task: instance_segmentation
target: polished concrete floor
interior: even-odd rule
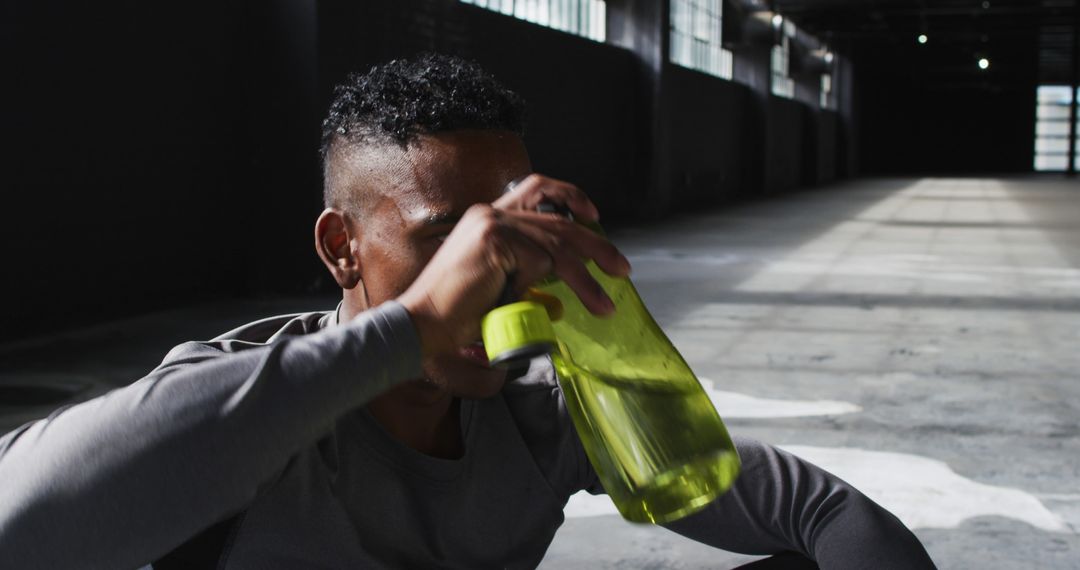
[[[634,279],[649,307],[702,379],[733,433],[759,438],[793,451],[840,475],[897,514],[921,538],[940,567],[952,569],[1080,568],[1080,182],[1035,177],[1007,179],[898,179],[864,180],[758,203],[673,219],[663,224],[617,231],[613,237],[634,262]],[[333,306],[330,298],[210,304],[0,347],[0,387],[36,383],[88,397],[141,376],[176,342],[211,335],[263,315]],[[698,545],[659,528],[624,523],[604,498],[575,497],[542,568],[729,568],[754,559]],[[38,405],[10,406],[0,401],[0,432],[51,409],[47,392],[21,393],[23,401],[40,400]]]
[[[898,515],[921,538],[940,567],[952,569],[1080,568],[1080,182],[1043,179],[913,179],[862,181],[747,206],[673,220],[661,226],[619,233],[615,238],[635,263],[634,279],[654,314],[700,376],[712,382],[713,397],[732,431],[783,446],[840,475]],[[550,550],[547,568],[717,568],[743,561],[657,529],[623,524],[603,502],[581,500],[569,505],[570,518]]]

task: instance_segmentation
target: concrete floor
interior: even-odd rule
[[[1080,184],[1052,178],[871,180],[814,190],[772,201],[675,219],[662,225],[618,231],[613,237],[635,264],[634,280],[659,321],[708,387],[731,431],[783,446],[840,475],[894,512],[917,532],[940,567],[949,569],[1080,568],[1080,194]],[[191,338],[203,338],[262,315],[332,306],[332,299],[291,299],[207,305],[0,347],[0,385],[31,382],[76,390],[80,400],[137,378],[156,363],[170,346]],[[604,499],[574,498],[542,568],[729,568],[753,559],[699,545],[661,529],[624,523]],[[0,432],[49,411],[53,404],[16,407],[0,405]]]
[[[925,179],[864,181],[617,234],[615,238],[634,263],[634,280],[657,318],[700,377],[712,380],[714,399],[732,431],[786,447],[850,481],[913,527],[942,569],[1080,568],[1080,283],[1080,184],[1057,179]],[[609,515],[572,517],[550,550],[548,568],[717,568],[744,561],[695,544],[662,530],[635,527]],[[605,504],[571,503],[569,514],[603,513]]]

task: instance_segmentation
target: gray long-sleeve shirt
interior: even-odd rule
[[[463,402],[461,412],[466,455],[458,461],[440,460],[416,452],[391,439],[363,409],[363,404],[397,382],[420,376],[418,339],[408,315],[397,303],[388,303],[343,326],[336,326],[336,312],[277,317],[253,323],[208,342],[180,344],[148,377],[106,396],[58,411],[47,419],[21,427],[0,440],[0,551],[9,567],[133,568],[155,559],[211,524],[244,511],[231,539],[226,566],[242,568],[375,565],[404,566],[459,563],[465,566],[535,566],[562,520],[562,504],[591,474],[568,427],[555,420],[562,414],[550,370],[519,379],[498,398]],[[530,408],[520,416],[541,421],[517,426],[511,410],[513,405]]]
[[[494,398],[461,402],[465,454],[460,460],[443,460],[421,454],[392,439],[362,406],[395,383],[420,376],[420,352],[415,330],[405,310],[393,301],[337,327],[336,312],[282,316],[255,322],[208,342],[180,344],[148,377],[97,399],[61,410],[0,438],[0,565],[4,568],[134,568],[152,562],[221,520],[229,520],[228,539],[217,557],[222,568],[492,567],[529,568],[538,564],[563,518],[562,509],[570,495],[581,489],[601,491],[565,411],[565,404],[550,366],[541,359]],[[701,513],[670,525],[673,530],[728,550],[765,553],[795,550],[837,568],[931,568],[922,547],[897,520],[836,478],[789,455],[752,441],[737,439],[744,473],[733,489]]]

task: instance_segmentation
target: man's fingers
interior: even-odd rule
[[[515,266],[504,271],[515,274],[516,282],[511,284],[517,293],[521,293],[531,284],[551,274],[554,269],[554,260],[549,251],[537,242],[535,235],[531,236],[510,224],[506,224],[502,229],[500,241],[503,247],[509,250],[511,255],[515,261]]]
[[[563,280],[579,298],[587,309],[596,314],[608,314],[614,310],[614,305],[604,290],[588,271],[582,260],[591,257],[583,252],[603,251],[605,256],[622,256],[606,240],[572,222],[535,214],[525,214],[517,218],[516,229],[532,242],[544,250],[553,262],[550,271]],[[532,271],[520,271],[519,276],[519,285],[527,285],[547,275]],[[586,233],[578,234],[582,229]]]
[[[513,215],[524,224],[534,225],[543,229],[547,237],[540,241],[554,256],[564,252],[575,254],[578,258],[594,260],[605,273],[618,277],[629,276],[631,268],[629,262],[610,241],[586,227],[575,222],[554,216],[531,212],[520,212]]]
[[[573,247],[580,257],[594,260],[600,268],[608,274],[621,277],[629,275],[630,267],[628,260],[608,241],[582,225],[565,219],[558,215],[536,212],[537,206],[544,202],[559,204],[568,207],[578,221],[597,221],[599,216],[596,207],[580,189],[571,184],[536,174],[531,174],[518,183],[512,192],[506,194],[494,203],[493,207],[530,219],[547,226],[548,230]],[[560,248],[550,248],[553,253]]]
[[[550,202],[566,206],[573,214],[576,219],[592,222],[598,221],[599,213],[596,207],[582,190],[571,184],[536,174],[531,174],[516,185],[513,191],[503,196],[493,204],[494,207],[507,210],[516,210],[535,211],[537,206],[543,202]]]
[[[522,300],[532,301],[540,304],[544,306],[550,318],[553,322],[561,319],[564,312],[564,306],[560,299],[556,296],[544,292],[538,289],[530,287],[522,294]]]
[[[613,302],[598,282],[594,279],[580,259],[572,256],[563,255],[555,261],[556,273],[574,292],[579,298],[584,306],[591,312],[598,315],[606,315],[611,313],[616,309]]]
[[[605,238],[596,234],[587,228],[579,226],[576,231],[581,236],[579,241],[574,242],[578,244],[575,249],[580,257],[593,260],[605,273],[617,277],[626,277],[630,275],[631,267],[628,259],[609,241]]]
[[[614,304],[602,287],[588,271],[580,257],[567,248],[561,246],[561,241],[538,226],[525,226],[520,229],[532,242],[539,244],[550,261],[549,270],[545,273],[521,270],[518,274],[518,288],[526,287],[552,274],[563,280],[577,296],[585,307],[592,313],[602,315],[610,314],[614,309]]]

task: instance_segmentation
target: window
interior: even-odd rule
[[[671,0],[670,9],[670,61],[675,64],[726,79],[731,79],[733,70],[733,53],[721,47],[722,0]]]
[[[547,27],[585,37],[600,42],[606,41],[606,5],[604,0],[459,0],[464,3],[498,12]]]
[[[1063,171],[1069,168],[1069,129],[1070,108],[1076,95],[1080,95],[1080,90],[1075,94],[1069,86],[1055,85],[1043,85],[1038,87],[1036,106],[1036,126],[1034,156],[1034,169],[1038,171]],[[1080,124],[1076,130],[1080,134]]]
[[[821,75],[820,100],[820,109],[827,109],[831,108],[832,74],[826,73]]]
[[[788,98],[794,98],[794,81],[790,76],[790,38],[796,35],[796,27],[793,23],[777,15],[774,19],[774,24],[781,28],[781,42],[773,46],[771,59],[772,79],[772,92],[776,95]]]

